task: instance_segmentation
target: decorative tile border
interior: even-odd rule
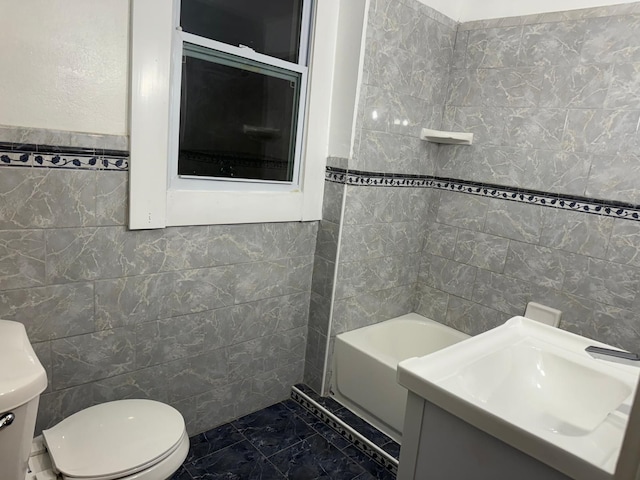
[[[364,454],[382,466],[393,475],[397,475],[398,459],[394,458],[382,449],[328,410],[327,408],[316,401],[309,395],[305,393],[297,386],[292,386],[291,398],[312,414],[319,418],[326,424],[336,431],[355,446],[359,450]]]
[[[576,211],[591,214],[636,221],[640,221],[640,205],[636,205],[622,202],[606,201],[585,197],[564,195],[534,190],[447,178],[422,175],[409,175],[356,171],[352,171],[331,167],[326,168],[325,179],[331,182],[357,186],[433,188],[493,198],[554,208]]]
[[[82,169],[120,171],[129,171],[129,155],[127,151],[84,148],[67,148],[48,145],[22,145],[6,142],[0,142],[0,166]]]

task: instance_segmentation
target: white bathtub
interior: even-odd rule
[[[335,399],[396,440],[401,440],[407,391],[396,382],[397,365],[400,361],[414,357],[421,357],[461,341],[470,336],[415,313],[411,313],[384,322],[337,335],[335,342],[333,362],[332,391]]]

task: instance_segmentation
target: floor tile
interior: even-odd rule
[[[194,480],[216,480],[220,479],[231,480],[281,480],[285,478],[261,453],[247,441],[241,441],[195,461],[184,466]]]
[[[192,480],[191,476],[184,467],[181,467],[171,478],[170,480]]]
[[[277,452],[293,445],[316,433],[310,426],[283,404],[280,403],[243,417],[233,422],[233,426],[241,433],[262,453],[267,457]]]
[[[360,476],[363,472],[363,468],[342,453],[333,445],[320,435],[316,434],[268,458],[289,480],[310,480],[321,479],[352,480]]]
[[[391,438],[384,434],[349,410],[345,408],[336,413],[335,415],[368,439],[375,444],[381,447],[389,442],[393,441]]]
[[[209,431],[190,438],[190,450],[186,462],[190,463],[194,461],[240,441],[244,440],[243,435],[238,432],[233,425],[227,423]]]
[[[355,461],[371,475],[374,479],[381,480],[395,480],[395,476],[382,466],[365,455],[354,446],[350,446],[342,450],[342,452],[354,461]]]

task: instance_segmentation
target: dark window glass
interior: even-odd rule
[[[179,175],[282,181],[293,181],[294,154],[299,100],[300,74],[185,43],[182,72],[181,108],[178,171]]]
[[[257,52],[292,62],[297,64],[300,41],[302,9],[302,0],[181,0],[181,27],[187,32],[235,46],[246,45]]]

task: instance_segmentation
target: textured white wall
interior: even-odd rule
[[[0,125],[7,125],[119,135],[127,133],[129,0],[1,0],[0,8]]]

